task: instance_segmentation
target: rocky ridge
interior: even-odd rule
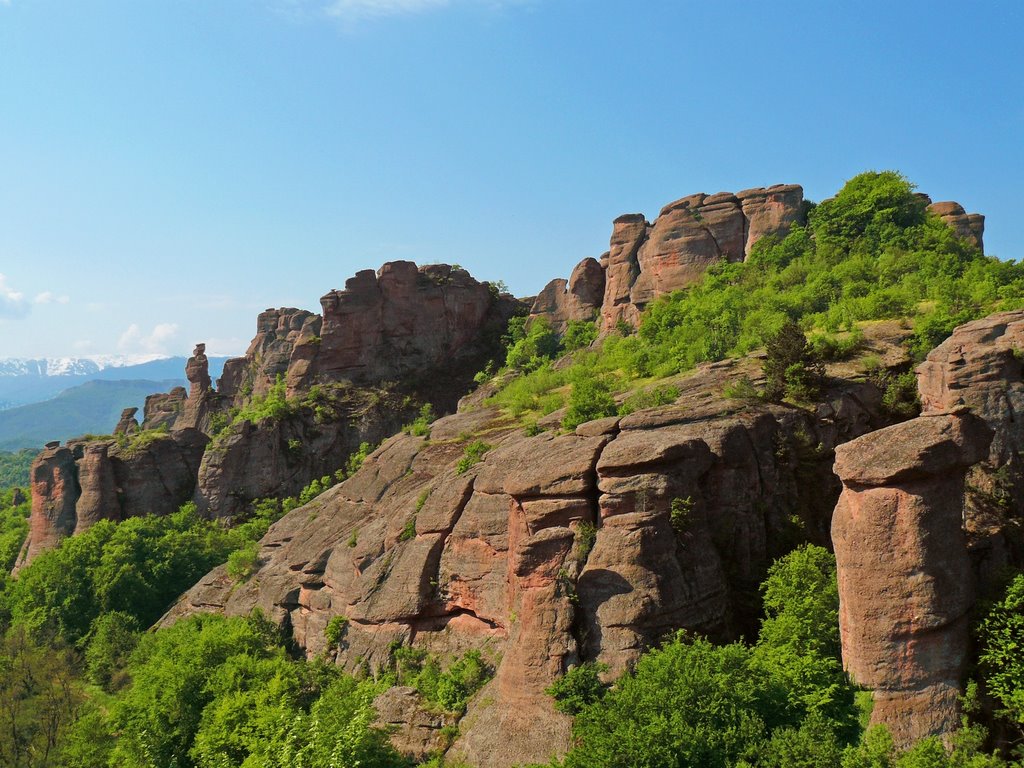
[[[459,269],[443,265],[417,266],[409,261],[387,263],[376,273],[367,269],[348,280],[344,291],[331,291],[322,299],[323,315],[292,309],[267,310],[258,317],[257,334],[244,357],[229,360],[215,389],[204,344],[197,345],[185,368],[190,387],[147,397],[141,431],[134,412],[124,412],[111,437],[70,441],[67,446],[49,445],[33,464],[33,509],[31,529],[18,565],[100,519],[119,520],[142,514],[167,514],[192,500],[206,517],[239,517],[256,498],[296,495],[309,481],[338,470],[363,442],[376,444],[411,420],[422,403],[429,402],[440,412],[452,410],[459,395],[467,390],[474,374],[499,352],[500,336],[519,303]],[[275,418],[239,418],[235,415],[265,399],[280,379],[290,404]]]
[[[429,439],[402,434],[387,440],[350,479],[277,522],[261,543],[258,569],[250,580],[237,584],[219,567],[186,594],[163,622],[202,610],[244,616],[257,606],[285,629],[308,656],[326,653],[347,669],[388,667],[395,643],[409,644],[448,658],[466,648],[480,648],[498,660],[495,677],[471,703],[451,752],[480,767],[546,760],[568,746],[570,719],[556,712],[543,690],[571,666],[592,659],[608,664],[611,676],[621,673],[648,647],[679,627],[723,639],[752,634],[758,611],[757,588],[770,561],[803,539],[827,542],[828,518],[839,489],[829,470],[832,446],[886,423],[879,413],[880,393],[868,383],[839,382],[814,415],[802,409],[725,399],[721,389],[742,376],[758,376],[756,360],[711,364],[676,382],[682,393],[675,404],[580,425],[574,433],[527,436],[520,425],[488,407],[468,408],[434,423]],[[400,729],[395,742],[415,755],[443,745],[439,729],[431,740],[411,721]],[[477,439],[492,446],[480,462],[461,474],[457,466],[467,444]],[[325,629],[337,615],[346,620],[338,646],[328,648]],[[561,414],[540,423],[553,430]]]

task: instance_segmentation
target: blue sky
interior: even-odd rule
[[[395,259],[458,262],[482,279],[504,279],[518,295],[532,294],[584,257],[605,251],[613,217],[625,212],[656,214],[662,204],[684,195],[788,182],[803,184],[808,198],[823,199],[860,170],[898,168],[935,199],[954,199],[987,216],[986,250],[1007,259],[1024,256],[1020,190],[1024,172],[1024,5],[1017,2],[606,2],[591,0],[0,0],[0,357],[186,351],[203,339],[215,353],[241,353],[254,333],[256,313],[268,306],[319,307],[318,298],[357,270]]]

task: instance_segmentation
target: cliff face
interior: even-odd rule
[[[244,616],[257,606],[285,628],[308,656],[327,653],[347,669],[387,666],[396,641],[450,656],[467,648],[484,648],[501,657],[496,676],[471,704],[452,752],[479,766],[501,766],[546,759],[569,744],[569,720],[555,711],[543,690],[571,665],[596,658],[618,674],[669,631],[682,627],[724,639],[754,632],[758,609],[757,588],[771,560],[801,540],[827,541],[828,518],[840,488],[829,471],[832,446],[884,423],[875,415],[880,395],[869,384],[842,384],[815,414],[799,409],[723,399],[721,389],[739,375],[757,376],[758,363],[748,360],[707,366],[677,382],[682,392],[676,404],[583,424],[573,433],[526,436],[521,427],[489,408],[469,409],[435,422],[428,440],[400,434],[383,443],[355,476],[277,522],[261,543],[259,568],[249,581],[237,584],[218,568],[186,594],[164,622],[201,610]],[[456,465],[472,439],[492,445],[481,461],[461,474]],[[348,619],[339,646],[328,649],[324,631],[334,615]]]
[[[51,446],[39,456],[33,470],[35,493],[31,532],[18,565],[101,519],[120,519],[143,514],[168,514],[192,499],[208,517],[235,517],[246,513],[251,502],[262,497],[295,495],[312,480],[339,469],[362,442],[377,443],[411,420],[422,403],[431,402],[438,411],[450,411],[469,387],[474,373],[500,352],[500,336],[519,303],[462,271],[442,264],[418,268],[410,262],[393,262],[350,278],[344,291],[330,291],[322,300],[323,316],[296,309],[267,310],[258,317],[257,333],[245,357],[228,361],[218,388],[212,386],[204,344],[197,345],[185,368],[190,387],[147,397],[141,434],[133,412],[123,414],[112,438],[72,442],[65,448]],[[280,377],[285,382],[291,406],[281,418],[230,423],[234,413],[266,396]]]
[[[835,469],[845,486],[831,525],[839,573],[844,661],[855,680],[875,690],[873,721],[887,724],[900,744],[908,744],[923,736],[948,733],[959,724],[958,699],[968,652],[968,615],[977,593],[1003,569],[1024,564],[1024,549],[1019,502],[1024,485],[1021,457],[1024,435],[1018,416],[1024,406],[1021,353],[1024,348],[1024,311],[997,314],[960,327],[917,368],[923,412],[918,419],[859,438],[838,451]]]
[[[690,195],[665,206],[652,224],[641,214],[627,214],[615,219],[609,250],[597,264],[593,259],[581,261],[568,281],[556,280],[549,283],[535,301],[531,314],[548,316],[559,330],[569,320],[592,319],[599,316],[602,330],[612,330],[620,320],[636,327],[642,309],[658,296],[693,284],[710,264],[720,261],[743,261],[757,241],[767,235],[785,236],[794,224],[803,222],[806,214],[801,186],[777,185],[772,187],[746,190],[736,194],[728,193]]]

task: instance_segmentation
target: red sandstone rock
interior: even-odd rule
[[[982,420],[967,413],[928,415],[866,435],[837,448],[835,468],[844,486],[832,521],[832,536],[837,562],[840,599],[840,622],[844,664],[854,681],[874,690],[873,722],[886,724],[901,747],[926,736],[949,733],[959,725],[958,697],[968,646],[967,614],[973,604],[974,582],[963,528],[964,480],[967,469],[986,456],[992,433]]]
[[[933,203],[928,206],[928,210],[938,216],[954,230],[956,234],[980,250],[984,252],[983,238],[985,217],[980,214],[967,214],[960,204],[950,201]]]
[[[588,258],[579,263],[574,269],[568,282],[563,279],[551,280],[534,301],[530,313],[531,318],[543,316],[547,318],[557,332],[563,332],[570,321],[589,321],[596,318],[600,310],[604,294],[605,280],[604,271],[598,261]]]
[[[76,524],[75,509],[78,493],[74,456],[68,448],[52,443],[34,459],[30,472],[32,504],[29,533],[15,568],[15,572],[29,562],[38,553],[54,547],[61,540],[74,532]]]
[[[138,411],[138,407],[131,407],[123,410],[118,423],[115,428],[113,434],[117,435],[122,434],[131,434],[139,430],[139,424],[135,416]]]
[[[736,195],[724,192],[709,196],[701,193],[680,199],[664,207],[652,226],[639,215],[622,216],[615,221],[609,250],[605,292],[601,313],[603,330],[611,331],[620,319],[635,326],[641,310],[660,295],[689,286],[698,280],[710,264],[723,260],[743,261],[756,241],[766,235],[785,236],[793,225],[802,221],[805,214],[802,189],[796,185],[779,185],[765,189],[746,190]]]

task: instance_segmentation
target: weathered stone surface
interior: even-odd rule
[[[905,745],[925,736],[948,733],[960,724],[956,698],[967,656],[968,635],[967,614],[973,603],[974,581],[963,528],[964,480],[967,469],[986,455],[992,432],[980,418],[967,413],[928,415],[866,435],[837,448],[835,468],[844,485],[832,522],[832,537],[837,561],[840,598],[840,622],[844,664],[855,681],[876,691],[872,722],[887,724],[898,744]]]
[[[353,477],[277,522],[261,543],[259,568],[250,581],[236,585],[218,568],[187,593],[164,621],[202,610],[243,616],[256,606],[282,625],[309,657],[326,652],[346,669],[387,666],[391,642],[405,643],[436,653],[443,661],[474,647],[496,662],[495,677],[471,702],[449,755],[488,768],[548,760],[569,745],[570,719],[556,712],[544,689],[574,664],[597,658],[621,672],[668,632],[682,627],[721,638],[752,636],[758,618],[758,585],[769,562],[792,543],[791,517],[797,509],[816,532],[817,504],[832,509],[838,490],[828,483],[831,445],[803,456],[801,446],[821,442],[816,430],[836,430],[793,408],[721,400],[722,383],[748,369],[738,364],[703,367],[681,381],[679,403],[594,424],[577,434],[529,436],[493,409],[483,408],[439,419],[428,439],[401,434],[386,441]],[[410,702],[408,719],[388,718],[400,727],[396,742],[413,751],[431,736]],[[461,473],[455,468],[468,441],[480,438],[493,446],[478,464]],[[333,615],[349,618],[337,648],[325,648],[324,630]]]
[[[534,300],[530,313],[530,318],[545,317],[551,324],[553,329],[560,333],[564,331],[570,321],[590,321],[595,319],[600,311],[605,288],[605,277],[604,270],[598,261],[592,258],[586,258],[573,269],[569,280],[559,279],[552,280]]]
[[[113,463],[109,455],[110,443],[96,442],[81,446],[82,455],[77,462],[77,467],[80,491],[75,507],[76,522],[75,533],[81,533],[97,522],[105,519],[120,520],[121,512]]]
[[[964,239],[982,251],[985,251],[983,242],[985,217],[980,214],[968,214],[960,204],[950,201],[933,203],[928,206],[928,210],[938,216],[952,228],[958,236]]]
[[[131,434],[138,431],[140,426],[135,416],[138,411],[138,407],[131,407],[123,410],[117,425],[114,430],[113,434],[117,435],[122,434]]]
[[[432,711],[425,706],[415,689],[407,686],[395,686],[387,690],[375,699],[374,704],[378,714],[377,725],[390,732],[392,743],[403,756],[419,761],[427,759],[431,753],[442,752],[448,745],[448,740],[441,730],[455,722],[454,716]]]
[[[777,185],[772,187],[746,190],[736,195],[725,192],[712,195],[701,193],[684,197],[664,207],[653,224],[648,224],[642,216],[635,214],[620,217],[614,222],[606,272],[605,291],[601,312],[603,330],[612,331],[620,320],[635,326],[644,307],[660,295],[689,286],[699,279],[709,265],[722,260],[743,261],[758,240],[767,235],[785,236],[793,225],[802,221],[806,215],[802,188],[796,185]]]
[[[184,410],[187,397],[187,392],[184,387],[175,387],[168,393],[160,393],[147,396],[144,407],[144,418],[142,426],[143,430],[169,429],[174,426]]]
[[[75,507],[79,494],[74,457],[70,449],[51,442],[35,459],[30,470],[32,505],[29,534],[23,547],[15,570],[25,565],[40,552],[53,548],[61,540],[74,532],[76,524]]]

